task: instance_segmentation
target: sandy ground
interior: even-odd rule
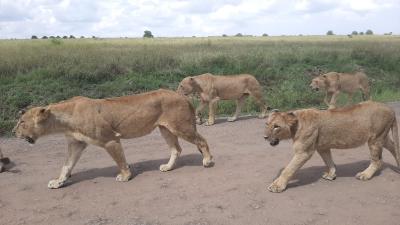
[[[316,154],[297,174],[285,192],[278,194],[268,192],[267,187],[292,157],[291,141],[287,141],[274,148],[263,140],[263,129],[264,121],[256,118],[244,118],[234,123],[229,123],[222,120],[216,125],[212,127],[199,126],[199,131],[207,139],[214,157],[215,165],[211,168],[202,168],[201,157],[194,145],[181,141],[183,153],[175,170],[168,172],[159,172],[159,165],[168,161],[169,155],[166,144],[157,130],[148,136],[123,142],[126,155],[135,175],[131,181],[124,183],[115,182],[117,169],[114,163],[104,150],[92,146],[88,148],[75,168],[72,176],[66,187],[56,190],[47,189],[47,181],[58,176],[65,156],[66,144],[63,136],[51,136],[41,139],[32,147],[23,141],[11,138],[0,140],[5,155],[11,158],[13,163],[7,172],[0,174],[0,224],[73,224],[96,225],[119,224],[178,224],[197,224],[201,225],[214,224],[349,224],[400,224],[400,175],[395,166],[395,161],[386,149],[383,156],[385,163],[383,170],[370,181],[363,182],[354,178],[355,174],[368,166],[369,153],[366,146],[357,149],[332,151],[337,167],[337,179],[332,182],[320,179],[325,168],[321,158]],[[392,105],[400,115],[400,103]]]

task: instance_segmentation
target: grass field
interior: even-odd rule
[[[0,40],[0,133],[8,133],[14,124],[17,112],[22,108],[31,105],[43,105],[79,95],[100,98],[138,93],[160,88],[175,89],[180,80],[186,76],[210,72],[216,74],[230,74],[249,73],[255,75],[264,87],[267,101],[271,107],[286,109],[313,106],[322,106],[322,95],[311,91],[308,87],[311,77],[303,72],[307,69],[318,66],[328,71],[349,72],[356,70],[357,66],[361,66],[372,80],[372,95],[374,100],[385,101],[400,100],[400,36],[377,36],[355,36],[351,38],[344,36],[242,37],[127,39],[78,39],[66,40],[62,39],[44,40]],[[234,111],[234,102],[224,102],[219,105],[218,112],[223,115]],[[253,112],[258,109],[250,99],[244,108],[244,112]]]

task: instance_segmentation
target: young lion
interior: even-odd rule
[[[312,80],[310,86],[313,90],[317,91],[320,89],[326,90],[326,95],[323,101],[331,108],[336,108],[336,103],[337,97],[340,92],[346,93],[348,96],[348,105],[353,101],[353,94],[361,88],[362,93],[362,97],[364,101],[370,98],[370,90],[368,78],[364,72],[357,72],[353,74],[332,72],[331,72],[317,76],[317,77]]]
[[[54,133],[65,133],[68,143],[68,155],[58,179],[51,180],[48,184],[48,188],[58,188],[63,186],[70,175],[73,168],[88,144],[96,145],[105,149],[118,165],[120,172],[116,178],[117,181],[128,181],[131,177],[131,172],[125,158],[120,140],[144,136],[158,127],[163,137],[166,141],[171,151],[171,156],[168,163],[160,166],[160,171],[168,171],[173,169],[175,163],[182,150],[178,142],[178,137],[196,145],[203,156],[203,165],[207,167],[212,165],[212,158],[206,140],[196,131],[194,108],[188,100],[175,92],[166,90],[158,90],[142,94],[104,99],[92,99],[84,97],[77,97],[44,107],[35,107],[22,114],[14,130],[17,137],[24,139],[33,144],[39,137]]]
[[[198,93],[200,97],[200,104],[196,111],[196,120],[198,124],[202,123],[201,113],[208,103],[209,109],[209,118],[206,125],[213,125],[215,122],[215,115],[216,103],[220,100],[236,100],[237,105],[234,115],[227,120],[230,122],[237,120],[246,98],[250,95],[256,100],[256,102],[260,107],[262,112],[259,116],[260,118],[264,118],[269,108],[266,105],[262,95],[262,89],[259,83],[253,75],[246,74],[227,76],[216,76],[209,73],[201,75],[183,78],[178,87],[177,92],[186,96],[193,93]]]
[[[269,141],[272,146],[278,145],[280,140],[292,138],[295,155],[277,179],[267,188],[272,192],[282,192],[286,187],[288,182],[296,171],[309,160],[315,151],[319,153],[328,168],[327,172],[323,174],[322,178],[333,181],[336,177],[336,169],[331,154],[331,148],[342,149],[354,148],[368,143],[371,156],[371,162],[368,168],[361,172],[357,173],[356,178],[363,180],[369,180],[382,165],[382,149],[383,147],[389,150],[396,160],[398,167],[400,163],[399,140],[397,123],[394,111],[389,107],[381,103],[367,101],[356,105],[338,109],[325,110],[309,109],[299,110],[291,112],[274,112],[269,115],[266,126],[265,135],[265,139]],[[393,141],[392,141],[388,134],[391,128]]]

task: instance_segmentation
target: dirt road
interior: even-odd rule
[[[386,149],[383,156],[385,162],[383,170],[370,181],[363,182],[354,178],[356,173],[366,168],[368,164],[369,154],[366,146],[348,151],[344,150],[333,150],[333,156],[337,166],[337,178],[333,183],[320,178],[325,168],[321,159],[316,153],[297,174],[285,192],[278,194],[268,192],[267,187],[292,157],[291,141],[283,142],[274,148],[263,140],[263,129],[264,121],[256,118],[245,119],[232,123],[223,121],[212,127],[199,126],[200,133],[207,139],[214,157],[215,165],[211,168],[203,168],[200,155],[194,146],[182,140],[183,153],[175,170],[168,172],[159,172],[159,165],[168,161],[169,155],[166,144],[157,130],[148,136],[123,142],[127,158],[135,175],[133,179],[125,184],[114,181],[117,169],[114,163],[104,150],[92,146],[88,148],[78,163],[67,186],[57,190],[47,189],[47,182],[58,176],[65,156],[66,144],[64,136],[50,136],[41,139],[32,147],[19,139],[0,139],[4,154],[15,163],[7,172],[0,174],[0,225],[22,224],[81,224],[88,225],[129,224],[133,225],[170,224],[197,224],[201,225],[214,224],[343,224],[400,224],[400,175],[395,166],[395,161]],[[392,105],[400,115],[400,103]]]

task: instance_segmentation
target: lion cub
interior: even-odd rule
[[[265,139],[269,141],[272,146],[278,145],[280,140],[287,139],[293,139],[294,156],[290,162],[277,179],[267,188],[272,192],[282,192],[286,187],[289,181],[296,171],[308,161],[315,152],[318,152],[325,163],[328,170],[322,177],[328,180],[334,180],[336,177],[336,169],[331,154],[331,149],[347,149],[357,147],[367,143],[370,149],[371,161],[369,167],[361,172],[357,173],[356,178],[363,180],[371,179],[375,172],[381,168],[382,164],[382,149],[387,148],[396,160],[398,167],[400,162],[398,127],[394,111],[389,107],[381,103],[367,101],[348,107],[337,109],[324,110],[310,109],[298,110],[291,112],[274,112],[269,115],[267,120],[265,132]],[[388,136],[390,129],[392,132],[392,140]]]
[[[268,108],[263,98],[262,89],[259,83],[254,76],[247,74],[224,76],[218,76],[207,73],[201,75],[188,77],[184,78],[180,83],[177,89],[177,92],[186,96],[196,92],[200,97],[200,104],[196,111],[196,120],[198,124],[202,123],[201,113],[208,104],[209,108],[209,118],[206,125],[213,125],[215,122],[216,103],[220,100],[236,100],[236,110],[233,116],[228,118],[229,123],[237,120],[245,100],[249,95],[253,97],[258,105],[260,106],[261,110],[260,118],[265,118]]]
[[[44,107],[38,107],[32,108],[22,114],[17,124],[13,130],[17,137],[24,139],[33,145],[39,137],[55,133],[64,133],[68,143],[68,152],[66,160],[62,168],[59,178],[51,180],[48,184],[48,188],[61,188],[70,176],[71,172],[87,145],[91,144],[104,148],[115,161],[120,171],[116,178],[117,181],[128,181],[132,176],[131,171],[125,157],[121,143],[121,139],[130,139],[143,136],[148,134],[158,127],[171,152],[170,158],[167,164],[160,165],[160,171],[168,171],[173,169],[176,161],[182,150],[178,141],[178,137],[196,145],[203,157],[203,166],[208,167],[212,165],[212,159],[207,142],[197,131],[196,126],[194,108],[186,98],[172,91],[162,89],[141,94],[128,96],[103,99],[92,99],[80,96]]]
[[[346,93],[348,96],[348,104],[352,103],[354,93],[361,89],[362,93],[362,98],[364,101],[370,98],[370,91],[369,82],[368,78],[364,72],[357,72],[353,74],[345,73],[330,72],[328,73],[319,75],[312,80],[310,86],[313,90],[318,91],[321,89],[325,90],[326,94],[324,100],[325,103],[331,108],[335,108],[336,106],[337,97],[340,92]]]

